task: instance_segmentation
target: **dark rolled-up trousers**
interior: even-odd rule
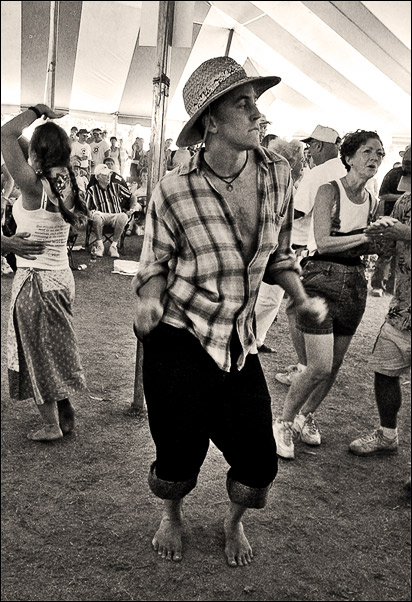
[[[230,501],[252,508],[260,508],[265,505],[270,487],[277,473],[277,458],[272,426],[271,401],[266,382],[257,354],[248,355],[243,370],[237,370],[235,360],[230,372],[223,372],[201,345],[198,339],[188,331],[161,323],[144,339],[143,381],[150,428],[156,448],[156,460],[150,469],[149,484],[155,495],[164,499],[181,499],[195,487],[198,475],[207,453],[210,440],[220,449],[229,465],[227,484]],[[238,339],[234,335],[231,347],[232,358],[238,358],[240,346]]]

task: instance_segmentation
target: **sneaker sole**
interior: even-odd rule
[[[362,452],[349,448],[349,452],[353,454],[358,456],[365,457],[377,455],[397,455],[398,453],[398,449],[389,450],[387,449],[381,449],[368,452]]]
[[[286,378],[288,377],[284,377],[277,375],[275,375],[275,380],[277,380],[279,382],[288,386],[291,386],[292,383]]]
[[[321,445],[321,442],[312,442],[306,441],[301,435],[300,440],[307,445],[315,447]]]
[[[290,461],[294,460],[295,458],[295,456],[288,456],[286,457],[281,455],[277,452],[276,452],[278,457],[283,460]]]

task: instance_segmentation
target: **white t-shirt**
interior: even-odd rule
[[[98,143],[94,142],[90,142],[90,146],[92,157],[93,164],[92,167],[92,173],[97,165],[102,164],[105,157],[105,153],[111,148],[110,144],[106,140],[102,140]]]
[[[346,175],[347,172],[340,158],[337,157],[329,160],[322,164],[314,167],[304,174],[294,195],[294,209],[305,214],[304,217],[294,220],[292,232],[292,243],[296,245],[307,245],[310,230],[312,222],[313,209],[317,192],[320,186],[333,180],[338,180]]]
[[[85,142],[86,143],[81,143],[77,140],[78,141],[73,142],[71,148],[71,156],[78,156],[81,161],[81,168],[89,168],[89,162],[92,158],[91,148],[89,144]]]

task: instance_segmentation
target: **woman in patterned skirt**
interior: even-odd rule
[[[74,298],[74,279],[68,263],[67,244],[70,227],[78,228],[86,222],[87,209],[80,197],[76,179],[70,164],[70,141],[64,129],[47,119],[62,117],[45,105],[39,104],[23,112],[2,127],[2,151],[11,174],[22,193],[13,206],[13,215],[17,225],[17,232],[30,233],[30,239],[43,242],[43,252],[28,257],[17,257],[17,269],[13,283],[8,336],[8,359],[10,394],[15,399],[34,399],[44,423],[41,429],[29,434],[28,438],[37,441],[50,441],[62,438],[74,429],[74,411],[69,399],[69,394],[84,387],[85,383],[73,326],[72,305]],[[18,141],[24,129],[42,117],[44,123],[35,129],[29,146],[29,163],[25,158]]]

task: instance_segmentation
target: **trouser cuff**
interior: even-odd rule
[[[230,501],[239,504],[248,508],[254,508],[259,509],[265,507],[270,489],[271,489],[272,483],[268,486],[264,488],[252,488],[242,484],[228,477],[226,483]]]
[[[197,475],[189,480],[181,482],[166,481],[157,477],[155,467],[155,463],[153,463],[149,472],[148,481],[151,491],[158,497],[162,499],[175,500],[181,499],[193,490],[197,482]]]

